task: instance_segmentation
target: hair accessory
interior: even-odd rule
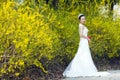
[[[83,14],[79,14],[78,16],[78,20],[79,19],[83,16],[85,15]]]

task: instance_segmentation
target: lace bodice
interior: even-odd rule
[[[83,27],[83,35],[87,37],[88,31],[87,27],[82,24],[79,24],[79,32],[81,28],[82,29]]]

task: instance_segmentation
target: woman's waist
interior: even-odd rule
[[[80,41],[81,39],[86,40],[88,39],[86,38],[80,37]]]

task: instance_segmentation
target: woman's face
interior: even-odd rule
[[[85,16],[82,16],[80,20],[80,23],[85,24],[86,21]]]

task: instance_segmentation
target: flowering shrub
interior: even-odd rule
[[[90,30],[90,34],[92,37],[91,45],[90,45],[92,52],[94,56],[96,55],[101,56],[105,56],[111,58],[120,56],[119,52],[120,50],[119,45],[120,47],[119,39],[120,41],[120,37],[119,33],[120,35],[119,29],[120,31],[119,22],[120,21],[114,21],[108,18],[104,18],[99,16],[98,17],[94,17],[90,18],[90,20],[87,25],[88,25],[88,26]]]
[[[52,30],[52,25],[55,24],[57,25],[57,23],[55,23],[55,19],[56,17],[52,12],[47,6],[44,6],[40,8],[36,6],[36,7],[33,8],[26,4],[18,5],[18,3],[12,2],[4,2],[0,8],[0,33],[0,63],[0,75],[10,73],[15,73],[12,75],[14,75],[18,76],[22,70],[24,70],[25,67],[32,65],[36,65],[36,66],[41,68],[46,74],[47,72],[40,61],[41,58],[44,57],[48,58],[48,60],[53,59],[55,54],[53,54],[59,44],[55,44],[59,42],[58,36],[55,30]],[[47,13],[48,12],[50,13]]]

